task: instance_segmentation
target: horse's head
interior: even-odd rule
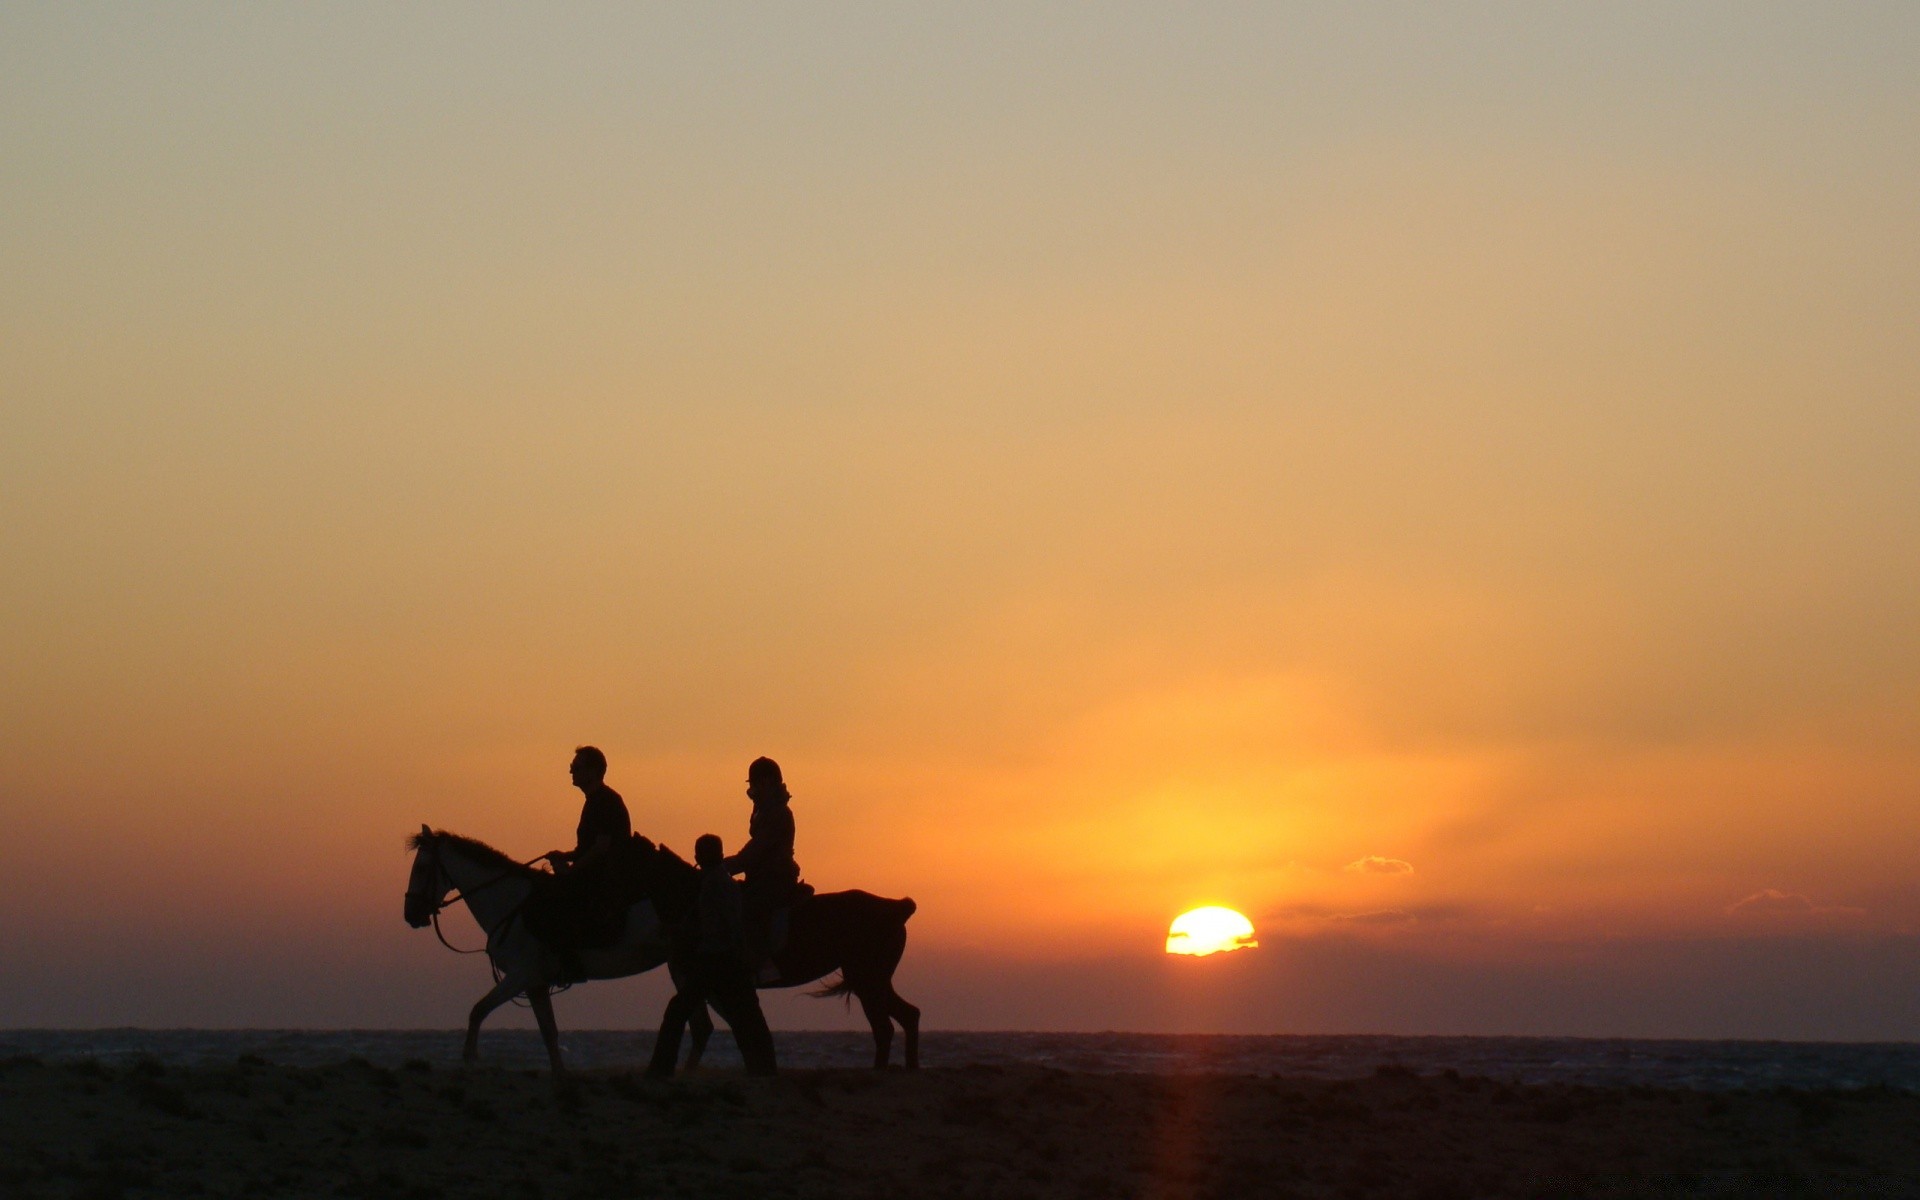
[[[685,860],[664,844],[654,845],[641,838],[636,840],[645,843],[645,852],[636,856],[639,861],[638,877],[644,894],[654,903],[656,910],[664,917],[675,919],[691,909],[699,893],[700,869]]]
[[[442,906],[453,885],[439,862],[439,837],[424,823],[419,833],[410,837],[407,843],[415,852],[405,897],[404,918],[411,927],[420,928],[427,926]]]

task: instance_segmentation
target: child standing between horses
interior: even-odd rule
[[[694,1003],[710,1003],[734,1024],[735,1015],[764,1027],[746,941],[742,891],[727,868],[720,837],[708,833],[695,840],[695,859],[701,873],[691,948],[684,985],[677,974],[676,985],[683,991],[694,990]]]
[[[695,904],[677,931],[670,969],[676,987],[657,1037],[651,1075],[670,1074],[685,1024],[710,1005],[728,1022],[750,1073],[773,1073],[774,1053],[770,1034],[758,997],[746,939],[741,887],[733,881],[719,836],[707,833],[695,841],[695,859],[699,872]]]

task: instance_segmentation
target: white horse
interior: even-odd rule
[[[516,996],[525,994],[535,1015],[556,1077],[564,1073],[550,990],[562,969],[558,954],[534,935],[524,919],[524,909],[536,885],[547,875],[479,841],[424,826],[407,841],[415,853],[405,900],[405,920],[416,929],[434,922],[455,891],[486,935],[486,950],[499,981],[471,1008],[463,1054],[468,1063],[477,1060],[479,1028],[487,1015]],[[578,950],[578,958],[589,979],[613,979],[640,973],[664,964],[670,954],[667,935],[651,901],[643,901],[628,908],[623,936],[615,945]],[[713,1026],[703,1006],[695,1016],[689,1066],[696,1065]]]

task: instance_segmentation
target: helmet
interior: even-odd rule
[[[789,794],[783,780],[781,769],[776,761],[766,757],[761,757],[754,760],[749,766],[748,783],[750,790],[776,793],[784,796]]]

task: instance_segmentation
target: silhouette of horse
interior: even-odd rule
[[[814,994],[821,996],[851,996],[859,1000],[875,1037],[875,1069],[883,1069],[889,1060],[893,1020],[902,1026],[906,1068],[917,1069],[919,1009],[896,994],[891,980],[905,950],[907,921],[917,909],[912,899],[886,899],[858,889],[803,898],[791,908],[787,941],[773,959],[780,977],[759,988],[787,988],[812,983],[838,970],[839,980]],[[639,893],[648,897],[662,920],[672,925],[687,916],[698,902],[699,869],[662,845],[644,857],[638,872]],[[682,1024],[704,1015],[704,1009],[676,994],[668,1004],[648,1072],[657,1075],[672,1074]],[[729,1014],[722,1012],[731,1027],[739,1028]],[[738,1037],[744,1056],[747,1043]]]
[[[550,991],[562,968],[557,954],[530,931],[522,914],[535,889],[551,881],[549,874],[518,862],[483,842],[423,826],[407,843],[415,853],[404,904],[405,920],[416,929],[437,922],[438,913],[451,901],[448,892],[456,891],[487,936],[486,949],[497,976],[496,986],[472,1006],[462,1055],[469,1063],[477,1059],[480,1024],[494,1009],[524,993],[534,1012],[556,1077],[564,1073]],[[653,902],[644,899],[628,908],[623,937],[615,945],[579,950],[578,958],[590,979],[612,979],[645,972],[667,961],[669,941]],[[713,1027],[704,1007],[689,1016],[694,1033],[687,1066],[697,1065]],[[650,852],[652,843],[637,839]]]

